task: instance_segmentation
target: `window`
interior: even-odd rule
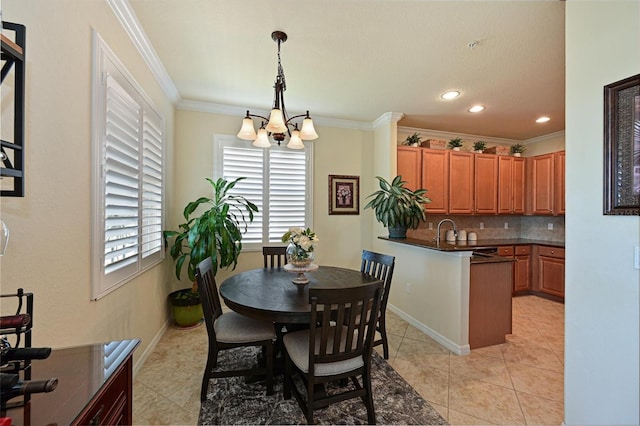
[[[162,249],[163,207],[163,177],[164,119],[156,111],[140,87],[100,37],[94,33],[94,37],[93,132],[93,190],[92,299],[97,299],[124,284],[144,270],[160,262],[165,254]]]
[[[243,249],[256,249],[271,243],[281,243],[281,236],[292,226],[312,226],[312,144],[307,143],[304,150],[293,150],[277,146],[266,149],[253,147],[250,143],[231,136],[216,135],[214,139],[214,176],[231,180],[241,177],[247,177],[234,187],[233,192],[243,196],[258,206],[259,211],[243,236]]]

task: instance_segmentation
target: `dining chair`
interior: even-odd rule
[[[251,375],[266,375],[266,395],[273,395],[273,342],[275,338],[273,323],[265,321],[261,321],[233,312],[227,312],[223,313],[214,276],[211,258],[207,258],[198,265],[196,277],[201,298],[209,344],[207,361],[202,381],[201,394],[201,402],[206,399],[209,381],[213,378],[229,377]],[[261,347],[263,352],[264,364],[259,363],[253,368],[227,370],[221,369],[216,372],[219,351],[242,347],[253,347],[251,346]]]
[[[361,398],[367,408],[368,424],[375,424],[375,414],[370,376],[372,344],[375,331],[376,316],[371,314],[378,311],[383,289],[383,281],[377,281],[367,285],[347,288],[309,288],[309,297],[311,316],[309,329],[285,334],[283,340],[285,351],[285,372],[283,392],[284,399],[290,399],[293,394],[304,413],[309,425],[314,423],[313,413],[315,410],[346,399]],[[293,380],[294,371],[301,376],[306,387],[306,401]],[[321,391],[322,385],[334,381],[341,386],[329,395]],[[344,387],[343,384],[348,384],[350,377],[354,387]]]
[[[383,281],[384,287],[378,320],[376,327],[380,337],[376,336],[374,340],[374,346],[383,345],[383,351],[384,359],[389,360],[389,348],[386,327],[386,310],[389,294],[395,263],[395,257],[390,255],[381,254],[365,250],[363,250],[362,255],[361,268],[361,272],[365,273]]]
[[[264,263],[264,268],[268,268],[283,267],[286,263],[286,252],[287,246],[264,246],[262,249],[263,253]]]

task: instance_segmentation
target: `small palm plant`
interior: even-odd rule
[[[463,143],[461,138],[455,138],[448,141],[448,147],[452,149],[457,148],[459,148],[463,146]]]
[[[524,145],[520,144],[515,144],[510,147],[510,153],[513,154],[523,154],[526,149]]]
[[[474,151],[476,151],[483,152],[486,147],[486,142],[482,141],[476,141],[473,146]]]

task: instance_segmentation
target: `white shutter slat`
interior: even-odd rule
[[[162,144],[163,126],[162,120],[154,114],[145,113],[143,119],[143,166],[142,203],[142,245],[141,250],[143,259],[160,257],[162,253],[162,233],[163,175],[163,148]]]

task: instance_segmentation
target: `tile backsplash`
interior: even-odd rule
[[[472,231],[477,233],[479,241],[485,239],[503,239],[522,238],[549,241],[565,241],[565,216],[475,216],[427,214],[427,221],[421,224],[417,230],[408,230],[407,237],[428,240],[433,240],[436,236],[437,223],[444,218],[452,219],[459,230],[465,229],[467,233]],[[445,231],[452,228],[448,222],[441,226],[441,237],[443,240]],[[429,229],[430,223],[433,229]]]

